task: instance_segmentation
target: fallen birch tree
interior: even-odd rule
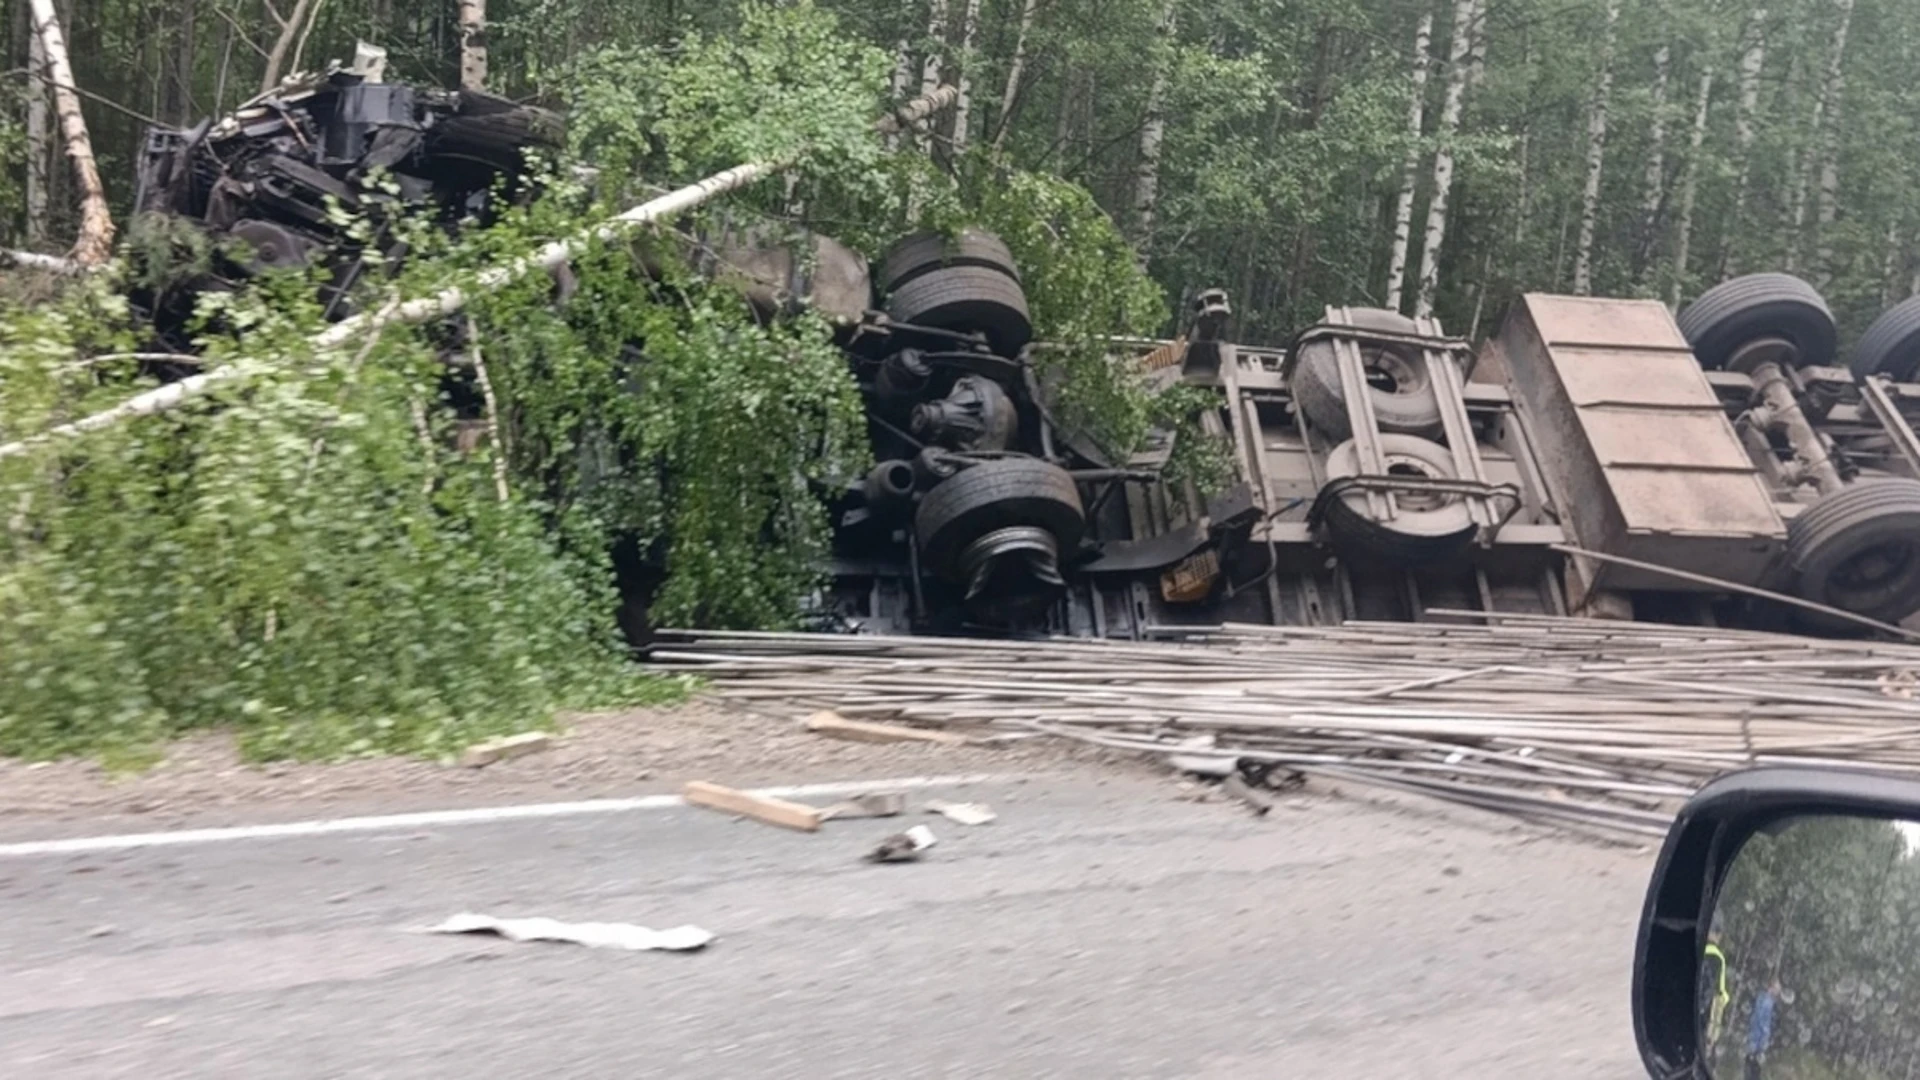
[[[534,272],[557,269],[597,242],[611,241],[638,226],[660,222],[794,165],[794,158],[741,164],[643,203],[571,238],[553,241],[536,252],[479,273],[470,284],[450,286],[435,295],[404,301],[379,311],[350,317],[311,337],[310,342],[316,350],[329,350],[372,334],[391,323],[420,323],[459,312],[472,296],[493,293]],[[243,359],[137,395],[116,406],[14,442],[0,444],[0,459],[26,454],[37,447],[107,428],[127,420],[162,413],[222,386],[243,380],[267,367],[259,360]],[[889,134],[914,125],[953,103],[958,90],[946,85],[903,105],[874,125],[880,134]]]
[[[53,0],[28,0],[34,32],[47,69],[44,75],[52,84],[55,110],[81,195],[81,219],[72,258],[80,264],[90,266],[105,263],[111,256],[114,228],[77,92],[68,52]]]

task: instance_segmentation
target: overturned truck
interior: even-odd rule
[[[1280,625],[1570,614],[1832,633],[1858,633],[1920,612],[1920,442],[1913,429],[1920,389],[1920,300],[1887,311],[1839,367],[1833,318],[1813,288],[1785,274],[1757,274],[1716,286],[1675,317],[1660,302],[1528,294],[1514,301],[1498,334],[1476,349],[1432,321],[1374,308],[1333,308],[1280,349],[1226,341],[1228,298],[1217,290],[1201,293],[1180,338],[1116,348],[1145,379],[1207,387],[1219,396],[1204,424],[1233,448],[1237,482],[1203,500],[1163,482],[1164,444],[1125,462],[1105,462],[1056,424],[1021,352],[1026,327],[1015,269],[990,237],[965,234],[951,241],[917,236],[896,249],[877,278],[885,309],[855,352],[881,466],[843,506],[827,614],[833,626],[891,632],[992,628],[1137,638],[1162,627],[1231,621]]]
[[[1194,385],[1214,395],[1200,426],[1231,449],[1235,477],[1222,491],[1201,492],[1166,480],[1167,438],[1121,461],[1061,423],[1038,372],[1020,268],[1002,241],[980,230],[905,238],[876,267],[830,239],[723,217],[689,248],[771,317],[805,304],[830,316],[865,401],[875,469],[830,492],[834,549],[812,616],[821,629],[898,633],[1042,633],[1135,638],[1161,627],[1230,621],[1281,625],[1572,614],[1848,633],[1920,612],[1920,383],[1920,299],[1888,310],[1841,364],[1832,317],[1814,289],[1789,275],[1757,274],[1716,286],[1675,317],[1659,302],[1527,294],[1514,301],[1498,334],[1476,348],[1429,320],[1375,308],[1333,308],[1281,348],[1234,344],[1228,296],[1202,291],[1173,340],[1110,342],[1115,361],[1155,386]],[[434,207],[453,225],[518,195],[526,152],[558,145],[559,117],[489,96],[385,84],[377,49],[351,66],[281,87],[222,120],[150,134],[137,203],[234,244],[200,276],[144,298],[161,337],[184,327],[193,296],[278,268],[319,268],[330,313],[343,317],[366,254],[405,255],[379,226],[383,207]],[[336,206],[376,224],[373,232],[345,230]],[[628,600],[630,616],[646,604],[644,571]]]

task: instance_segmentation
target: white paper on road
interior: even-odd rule
[[[466,934],[471,933],[493,933],[513,941],[551,941],[581,944],[589,947],[634,950],[688,951],[701,949],[714,939],[714,934],[699,927],[688,925],[661,930],[625,923],[567,923],[544,917],[502,918],[472,913],[459,913],[434,927],[426,928],[428,933]]]
[[[930,813],[938,813],[959,824],[970,826],[982,825],[996,820],[997,815],[985,804],[975,803],[959,803],[942,800],[930,800],[925,805],[925,810]]]

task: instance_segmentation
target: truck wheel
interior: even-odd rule
[[[1681,311],[1676,322],[1704,369],[1723,370],[1743,346],[1767,338],[1783,338],[1793,345],[1796,353],[1794,367],[1823,366],[1832,363],[1838,347],[1834,319],[1823,298],[1805,281],[1784,273],[1762,273],[1739,277],[1714,286]]]
[[[1455,494],[1397,494],[1395,515],[1390,521],[1372,518],[1365,491],[1354,489],[1335,497],[1326,508],[1326,525],[1336,545],[1402,565],[1418,565],[1444,560],[1464,550],[1472,541],[1477,529],[1462,497]],[[1388,474],[1454,480],[1457,476],[1449,451],[1437,443],[1407,434],[1384,434],[1379,439]],[[1351,441],[1340,444],[1327,457],[1329,482],[1361,475],[1357,445]]]
[[[952,331],[984,333],[995,353],[1012,358],[1032,339],[1032,326],[1025,296],[1018,282],[998,270],[974,266],[953,266],[933,270],[915,278],[890,293],[886,311],[893,321]]]
[[[1433,437],[1443,428],[1439,399],[1419,351],[1403,347],[1361,345],[1361,354],[1377,425],[1382,432]],[[1301,348],[1291,383],[1296,407],[1316,429],[1339,441],[1353,434],[1339,373],[1335,343],[1322,339]],[[1413,320],[1389,309],[1357,308],[1350,311],[1352,322],[1362,329],[1413,334],[1420,332]]]
[[[1885,622],[1897,622],[1920,609],[1920,480],[1892,477],[1863,480],[1824,496],[1790,522],[1787,549],[1790,563],[1798,578],[1797,593],[1805,599]],[[1801,616],[1808,625],[1837,630],[1855,629],[1853,624],[1812,613]]]
[[[1857,344],[1851,362],[1851,370],[1858,376],[1885,375],[1898,382],[1910,382],[1920,368],[1920,295],[1900,303],[1884,312],[1870,325]]]
[[[1021,526],[1042,527],[1052,534],[1063,553],[1072,551],[1084,532],[1084,512],[1075,483],[1066,471],[1041,459],[1022,456],[981,461],[942,481],[924,496],[915,514],[915,532],[925,568],[936,575],[951,578],[958,572],[960,555],[967,545],[994,530]]]
[[[952,237],[937,233],[919,233],[897,242],[885,257],[877,283],[883,291],[890,292],[929,271],[948,266],[970,266],[996,270],[1018,281],[1019,277],[1017,267],[1009,249],[996,235],[969,226]]]

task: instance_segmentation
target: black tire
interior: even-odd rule
[[[1432,437],[1444,430],[1439,398],[1420,355],[1414,349],[1361,346],[1363,366],[1369,374],[1369,389],[1378,428],[1383,432]],[[1290,385],[1297,409],[1317,429],[1337,441],[1350,438],[1353,433],[1340,380],[1336,348],[1333,342],[1321,339],[1301,348]],[[1363,329],[1397,333],[1418,334],[1418,326],[1412,319],[1388,309],[1350,308],[1351,323]]]
[[[1826,303],[1813,287],[1797,277],[1781,273],[1761,273],[1735,278],[1710,288],[1678,314],[1677,324],[1704,369],[1723,370],[1744,345],[1770,337],[1784,338],[1795,347],[1794,367],[1831,365],[1838,349],[1834,320]]]
[[[1326,525],[1336,545],[1399,565],[1416,566],[1444,560],[1464,551],[1472,542],[1477,529],[1461,496],[1397,496],[1397,514],[1389,521],[1375,521],[1370,515],[1365,491],[1351,490],[1330,500],[1326,510]],[[1389,472],[1443,479],[1458,478],[1449,450],[1437,443],[1407,434],[1382,434],[1379,443]],[[1360,475],[1358,446],[1350,441],[1335,448],[1326,459],[1329,481]]]
[[[1066,471],[1041,459],[1021,456],[982,461],[937,484],[922,500],[915,514],[915,533],[925,568],[938,576],[951,577],[958,571],[959,558],[966,546],[992,530],[1016,526],[1035,526],[1047,529],[1055,538],[1063,557],[1074,549],[1084,533],[1084,512],[1075,483]]]
[[[1856,376],[1885,375],[1898,382],[1910,382],[1920,370],[1920,295],[1900,303],[1884,312],[1870,325],[1855,347],[1850,366]]]
[[[565,143],[565,125],[559,114],[535,106],[517,106],[505,111],[457,115],[441,121],[430,129],[427,146],[429,155],[475,161],[505,172],[516,172],[523,168],[526,150],[559,150]]]
[[[1024,294],[1018,282],[996,270],[980,267],[957,266],[938,269],[916,278],[893,292],[888,299],[887,314],[895,321],[954,331],[984,333],[996,354],[1013,358],[1032,338],[1032,325]]]
[[[1018,269],[1009,249],[996,235],[969,226],[952,237],[937,233],[919,233],[897,242],[885,256],[877,282],[882,292],[891,292],[924,273],[946,266],[971,266],[997,270],[1018,281]]]
[[[1787,552],[1797,578],[1796,590],[1802,598],[1885,622],[1897,622],[1920,610],[1920,480],[1892,477],[1863,480],[1826,495],[1789,522]],[[1803,612],[1799,617],[1809,626],[1837,630],[1859,629],[1854,623]]]

